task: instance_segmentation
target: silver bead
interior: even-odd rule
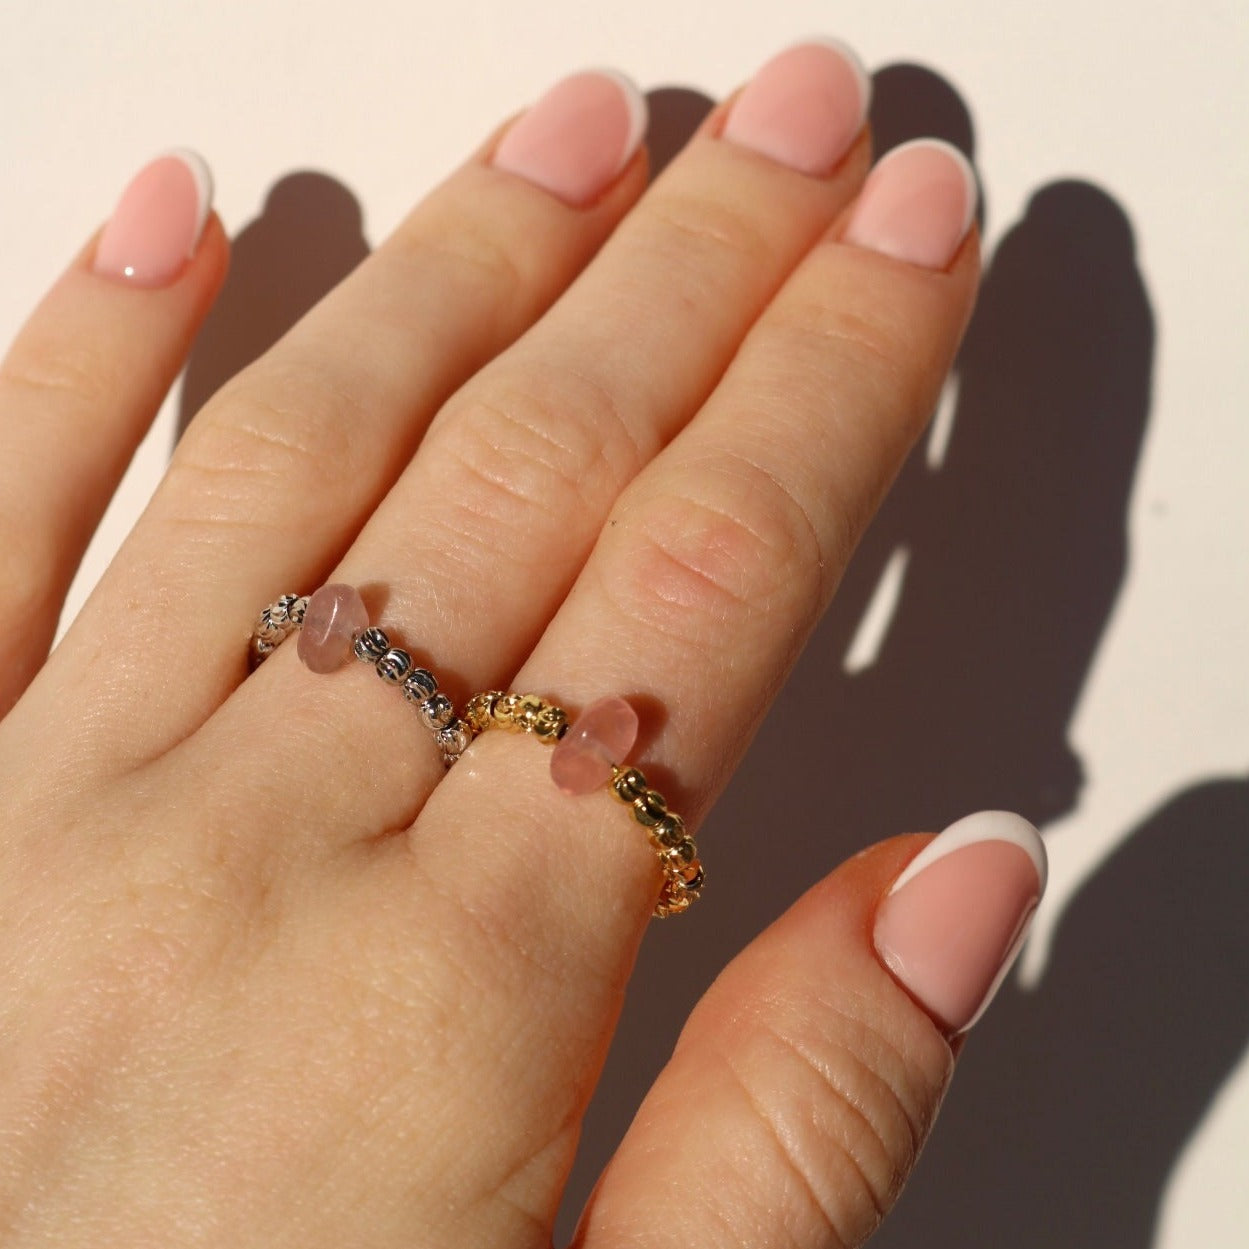
[[[418,712],[423,724],[429,729],[436,732],[449,724],[454,718],[454,709],[450,699],[440,693],[436,693],[419,705]]]
[[[416,668],[409,673],[403,684],[403,695],[409,701],[420,704],[433,697],[438,688],[436,679],[431,672],[423,668]]]
[[[385,631],[378,627],[372,626],[363,630],[354,643],[353,650],[356,657],[364,662],[375,664],[391,649],[389,639]]]
[[[278,598],[270,609],[270,615],[272,622],[280,626],[285,626],[290,623],[289,616],[290,608],[298,601],[298,595],[288,594]]]
[[[436,732],[435,739],[443,753],[445,761],[449,764],[459,757],[471,742],[471,735],[466,725],[453,717],[445,726]]]
[[[412,658],[406,651],[400,648],[390,648],[385,653],[376,663],[376,670],[379,676],[386,682],[390,684],[397,684],[401,682],[410,670],[412,666]]]

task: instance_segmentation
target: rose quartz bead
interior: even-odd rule
[[[312,672],[322,674],[334,671],[350,658],[354,636],[369,626],[368,614],[360,595],[354,587],[343,584],[332,584],[321,587],[309,599],[297,644],[299,658]]]
[[[619,697],[608,697],[590,704],[572,724],[553,750],[550,765],[552,778],[559,789],[570,796],[588,793],[606,784],[611,777],[613,765],[623,762],[636,741],[638,730],[638,715],[627,701]]]

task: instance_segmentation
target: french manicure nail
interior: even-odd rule
[[[930,269],[943,269],[950,263],[972,224],[978,199],[975,175],[965,156],[954,146],[936,139],[920,139],[895,147],[882,158],[869,175],[843,236],[843,241]]]
[[[141,287],[160,287],[174,280],[194,252],[204,227],[212,201],[212,177],[207,165],[195,152],[180,148],[152,160],[130,181],[100,238],[93,264],[95,273],[122,279]]]
[[[926,846],[897,879],[877,911],[873,939],[878,954],[897,979],[944,1029],[953,1035],[971,1027],[984,1013],[1018,953],[1046,883],[1047,865],[1043,842],[1032,824],[1011,813],[988,810],[957,821]]]
[[[829,174],[846,152],[863,125],[870,97],[870,79],[855,53],[842,42],[830,39],[806,42],[784,50],[765,64],[736,99],[723,130],[722,137],[808,175]]]
[[[495,167],[525,178],[574,207],[591,203],[616,177],[636,152],[647,127],[646,99],[632,82],[616,71],[588,71],[572,75],[556,84],[510,127],[498,145],[492,160]]]

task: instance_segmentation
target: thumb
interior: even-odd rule
[[[818,884],[731,963],[700,1002],[585,1210],[575,1241],[583,1249],[615,1249],[642,1244],[659,1249],[828,1249],[861,1244],[892,1206],[917,1157],[952,1075],[958,1035],[978,1019],[1019,950],[1047,877],[1044,847],[1034,828],[1016,815],[986,812],[964,818],[936,838],[902,837],[871,847]]]

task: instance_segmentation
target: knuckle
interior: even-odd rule
[[[621,518],[623,557],[618,559],[613,595],[620,610],[641,624],[703,647],[709,638],[723,635],[726,622],[737,626],[757,618],[783,618],[802,628],[816,620],[825,596],[826,564],[814,522],[791,490],[763,468],[747,460],[721,454],[714,465],[693,466],[682,489],[664,496],[661,502],[644,499],[626,501]]]
[[[505,302],[515,293],[527,287],[529,282],[522,259],[512,251],[498,233],[466,213],[460,213],[450,228],[440,222],[429,228],[401,231],[393,242],[394,251],[389,258],[414,271],[411,279],[419,290],[428,283],[430,270],[449,269],[447,276],[448,289],[458,290],[475,289],[489,292],[493,300]]]
[[[687,192],[672,192],[654,204],[648,217],[650,238],[645,241],[655,246],[665,263],[710,274],[720,272],[727,256],[733,262],[731,271],[750,269],[766,270],[773,251],[766,234],[757,220],[726,200]]]
[[[529,535],[554,529],[583,524],[587,538],[599,521],[603,497],[609,497],[638,469],[643,457],[610,390],[587,376],[554,369],[545,376],[529,370],[523,378],[499,378],[465,400],[464,409],[450,413],[445,450],[448,466],[446,521],[461,535],[496,551],[500,532]]]
[[[358,454],[352,432],[360,423],[353,418],[352,401],[324,385],[311,386],[307,375],[295,378],[286,369],[244,376],[214,397],[196,417],[178,447],[169,470],[171,492],[194,517],[202,509],[217,517],[222,504],[245,506],[246,512],[232,511],[231,515],[253,517],[258,524],[270,524],[276,514],[298,511],[299,499],[320,500],[350,473]]]
[[[803,301],[779,304],[765,321],[766,332],[778,335],[787,350],[798,347],[815,358],[825,376],[843,376],[847,369],[856,380],[868,382],[872,390],[905,390],[914,354],[910,336],[886,314],[870,314],[861,309]]]
[[[914,432],[929,416],[948,363],[939,352],[921,319],[906,317],[887,305],[854,307],[806,300],[780,302],[758,326],[761,335],[772,339],[785,358],[793,357],[796,367],[807,370],[824,390],[854,396],[856,410],[864,408],[901,418],[900,427]]]
[[[23,394],[41,404],[52,402],[62,409],[79,409],[85,413],[107,407],[118,388],[113,364],[106,354],[85,341],[70,344],[63,342],[23,350],[20,345],[16,346],[0,370],[0,392],[8,392],[0,402],[5,404]]]

